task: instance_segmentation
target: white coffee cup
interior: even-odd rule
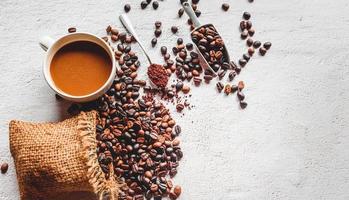
[[[51,88],[60,96],[67,100],[75,102],[87,102],[92,101],[103,95],[111,86],[114,80],[116,72],[115,57],[112,49],[105,41],[98,37],[92,34],[86,33],[71,33],[64,36],[56,40],[55,40],[48,36],[42,37],[39,42],[41,47],[48,52],[44,60],[43,67],[44,76],[46,81]],[[90,94],[82,96],[74,96],[66,93],[58,88],[55,84],[52,78],[50,71],[51,62],[54,56],[60,49],[66,45],[78,41],[86,41],[91,42],[103,48],[108,54],[110,58],[112,65],[112,69],[109,77],[105,84],[96,91]]]

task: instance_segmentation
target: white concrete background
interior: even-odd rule
[[[182,200],[226,199],[233,200],[345,200],[349,199],[349,63],[349,2],[345,0],[290,0],[286,1],[274,0],[256,0],[252,5],[245,0],[201,0],[199,7],[202,12],[201,21],[215,24],[223,36],[233,58],[237,59],[245,50],[245,43],[239,39],[238,25],[244,10],[252,12],[252,20],[256,31],[255,38],[263,41],[270,40],[274,45],[265,57],[255,56],[236,81],[244,80],[247,86],[246,93],[249,106],[243,111],[239,109],[235,96],[225,97],[216,93],[214,84],[193,89],[191,103],[196,105],[195,109],[186,112],[184,117],[174,114],[183,129],[182,144],[185,155],[175,182],[183,186]],[[37,43],[39,37],[46,34],[57,38],[65,33],[68,27],[75,26],[81,31],[87,31],[103,36],[106,25],[111,24],[121,28],[117,16],[123,12],[122,5],[126,2],[131,2],[132,10],[129,15],[141,37],[145,42],[153,59],[162,62],[159,51],[160,45],[172,46],[178,37],[169,31],[172,24],[180,26],[179,36],[189,41],[186,17],[178,19],[176,14],[179,7],[178,0],[166,0],[160,3],[160,8],[157,12],[149,8],[145,11],[139,11],[139,1],[132,0],[106,0],[102,1],[70,0],[54,1],[0,0],[0,162],[10,162],[9,173],[0,176],[0,200],[18,200],[18,190],[13,162],[9,152],[8,135],[8,122],[12,119],[36,121],[56,121],[66,117],[65,111],[68,104],[55,101],[53,93],[45,83],[41,70],[41,65],[44,55]],[[149,47],[153,32],[153,24],[157,18],[163,22],[163,34],[156,49]],[[222,12],[220,7],[223,2],[229,2],[231,6],[230,12]],[[144,58],[140,53],[144,69],[146,65]]]

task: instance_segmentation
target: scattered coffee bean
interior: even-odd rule
[[[249,20],[251,16],[252,15],[248,12],[244,12],[243,14],[243,18],[246,20]]]
[[[261,42],[259,41],[255,41],[254,40],[253,47],[257,49],[258,48],[261,46]]]
[[[4,174],[8,171],[8,167],[9,167],[7,163],[3,163],[1,166],[1,173]]]
[[[152,4],[153,8],[156,10],[159,6],[159,5],[158,1],[154,1]]]
[[[218,92],[221,93],[224,88],[224,85],[220,82],[219,81],[216,85]]]
[[[236,85],[232,85],[232,93],[236,93],[234,92],[238,91],[238,86]]]
[[[154,35],[157,37],[159,37],[162,33],[161,29],[157,29],[154,31]]]
[[[243,101],[245,99],[245,95],[240,91],[238,91],[237,95],[240,101]]]
[[[193,44],[191,43],[187,43],[186,46],[187,50],[191,51],[192,49],[193,51]]]
[[[229,73],[228,77],[230,81],[233,81],[236,75],[237,75],[235,71],[233,71]]]
[[[192,4],[198,4],[200,0],[192,0]]]
[[[184,105],[182,104],[177,104],[176,109],[179,113],[180,112],[184,109]]]
[[[246,29],[248,30],[252,28],[252,22],[250,21],[246,21]]]
[[[74,27],[70,27],[68,30],[69,33],[73,33],[76,32],[76,28]]]
[[[157,38],[153,38],[151,42],[153,48],[154,47],[155,47],[157,43]]]
[[[225,3],[222,4],[222,8],[224,11],[228,11],[230,7],[229,4]]]
[[[174,188],[174,191],[173,192],[178,196],[180,196],[181,192],[182,191],[180,186],[176,185]]]
[[[177,41],[178,46],[179,45],[183,44],[183,39],[182,38],[178,38]]]
[[[248,38],[246,41],[247,46],[249,46],[249,47],[253,45],[253,39],[252,38]]]
[[[190,87],[186,85],[184,85],[182,89],[182,91],[184,94],[188,94],[190,91]]]
[[[158,21],[156,21],[155,24],[155,28],[157,29],[161,28],[162,24],[162,22]]]
[[[176,34],[178,31],[178,27],[176,26],[172,26],[171,29],[172,33]]]
[[[141,4],[141,8],[144,9],[148,6],[148,3],[146,1],[142,1]]]
[[[247,54],[243,54],[243,58],[248,62],[250,60],[250,56]]]
[[[253,37],[255,33],[255,30],[252,28],[251,27],[248,31],[249,36]]]
[[[161,54],[164,55],[167,53],[167,47],[166,46],[162,46],[160,50],[161,50]]]
[[[255,50],[253,47],[249,47],[248,50],[248,54],[251,56],[254,54]]]
[[[247,30],[243,30],[241,33],[241,39],[246,39],[248,36],[248,31]]]
[[[131,9],[131,8],[130,4],[125,4],[124,9],[124,10],[127,14]]]
[[[243,31],[246,29],[246,21],[241,21],[240,24],[240,30]]]
[[[243,81],[239,81],[238,83],[238,87],[239,91],[242,91],[244,89],[245,85]]]
[[[259,50],[260,55],[264,56],[266,54],[267,50],[265,47],[261,47]]]
[[[239,59],[239,63],[241,67],[242,67],[246,66],[247,62],[245,59]]]
[[[240,101],[240,106],[243,110],[244,109],[246,108],[248,104],[244,101]]]
[[[264,48],[268,50],[269,50],[272,45],[272,43],[270,42],[265,42],[263,45]]]
[[[227,95],[229,95],[232,91],[231,85],[230,84],[226,84],[224,88],[224,93]]]
[[[182,8],[181,7],[178,11],[178,16],[181,17],[182,17],[182,16],[184,13],[184,9]]]

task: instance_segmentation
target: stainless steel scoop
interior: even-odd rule
[[[201,66],[203,69],[211,71],[214,76],[217,76],[217,72],[214,71],[200,51],[198,46],[197,45],[193,40],[192,34],[202,28],[213,27],[216,31],[218,30],[212,25],[214,24],[206,24],[202,25],[199,20],[191,6],[188,2],[184,2],[182,5],[185,11],[189,17],[192,21],[195,28],[191,33],[191,38],[196,49],[197,49]],[[224,43],[222,52],[228,63],[230,63],[230,58],[227,50],[225,45]],[[220,34],[217,32],[217,34],[222,38]]]

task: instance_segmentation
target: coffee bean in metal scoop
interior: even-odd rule
[[[69,33],[73,33],[76,32],[76,28],[74,27],[70,27],[68,30]]]
[[[172,26],[171,29],[172,33],[174,33],[174,34],[178,32],[178,27],[176,26]]]
[[[243,14],[243,18],[246,20],[249,20],[251,16],[252,15],[248,12],[244,12]]]
[[[263,56],[266,54],[267,50],[265,47],[261,47],[259,50],[259,53]]]
[[[264,48],[268,50],[269,50],[272,45],[272,43],[270,42],[265,42],[263,45]]]
[[[261,46],[261,42],[259,41],[255,41],[254,40],[253,47],[257,49],[258,48]]]
[[[222,4],[222,8],[224,11],[228,11],[230,6],[228,5],[230,4],[224,3]]]
[[[7,163],[3,163],[1,166],[1,173],[4,174],[8,171],[8,167],[9,167]]]
[[[127,14],[131,9],[131,8],[130,4],[125,4],[124,9],[124,10]]]
[[[155,10],[159,7],[159,5],[158,1],[154,1],[152,5]]]

